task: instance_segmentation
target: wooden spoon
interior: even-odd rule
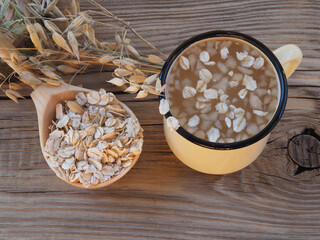
[[[64,100],[74,100],[77,93],[80,92],[89,92],[93,90],[91,90],[70,85],[64,84],[58,87],[48,87],[44,85],[39,86],[38,88],[31,93],[31,97],[35,105],[37,113],[41,148],[44,155],[44,149],[50,132],[49,130],[49,126],[55,118],[56,110],[56,104]],[[104,187],[111,184],[115,182],[125,175],[133,166],[137,161],[140,155],[137,155],[133,161],[130,167],[128,167],[118,175],[117,175],[106,182],[97,184],[87,187],[91,189]],[[126,105],[119,101],[120,104],[131,117],[137,120],[136,116],[134,114]],[[84,188],[81,183],[73,183],[61,178],[63,180],[75,186]],[[45,158],[48,164],[53,171],[56,172],[54,168],[50,166],[50,165],[46,156]]]
[[[39,86],[38,88],[31,93],[31,97],[35,105],[37,113],[41,148],[44,155],[44,149],[50,132],[49,130],[49,126],[55,118],[56,110],[56,104],[64,100],[74,100],[77,93],[80,92],[89,92],[93,90],[91,90],[70,85],[64,84],[58,87],[48,87],[44,85]],[[100,183],[96,185],[92,185],[88,187],[89,189],[100,188],[107,186],[115,182],[125,175],[133,166],[137,161],[140,155],[137,155],[133,161],[130,167],[128,167],[118,175],[114,176],[109,180],[103,183]],[[119,101],[120,104],[125,110],[133,119],[138,120],[134,114],[126,105]],[[61,178],[63,180],[75,186],[79,187],[84,188],[81,183],[73,183]],[[50,166],[50,165],[46,156],[45,158],[48,164],[53,171],[56,172],[54,168]]]
[[[45,158],[48,164],[55,173],[57,171],[52,167],[50,165],[47,158],[44,153],[44,149],[47,140],[49,136],[49,126],[55,118],[56,104],[63,100],[74,100],[77,93],[80,92],[89,92],[93,90],[91,90],[70,85],[63,83],[58,87],[48,87],[44,85],[38,86],[32,86],[35,90],[31,93],[31,97],[35,105],[37,113],[41,148]],[[24,71],[31,71],[13,61],[12,60],[12,53],[17,58],[23,58],[19,52],[6,37],[2,34],[0,34],[0,58],[4,60],[7,64],[19,74],[21,75]],[[117,175],[106,182],[95,185],[89,186],[90,189],[99,188],[104,187],[111,184],[115,182],[125,175],[133,166],[137,161],[140,155],[137,155],[133,161],[130,167],[128,167],[118,175]],[[120,104],[125,110],[133,119],[137,120],[136,116],[133,113],[126,105],[119,101]],[[75,186],[79,187],[84,188],[81,183],[73,183],[61,178],[63,180]],[[32,73],[33,77],[40,77],[34,73]]]

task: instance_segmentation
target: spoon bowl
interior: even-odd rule
[[[83,92],[87,93],[94,90],[91,90],[62,83],[59,87],[49,87],[42,85],[37,88],[31,93],[31,97],[35,105],[37,113],[40,141],[42,152],[48,164],[55,173],[56,171],[49,163],[44,151],[45,145],[50,133],[49,127],[54,119],[55,121],[56,108],[56,104],[63,100],[74,100],[77,93],[79,92]],[[134,165],[137,161],[140,155],[137,155],[133,161],[130,167],[128,167],[123,171],[120,174],[116,175],[106,182],[100,183],[96,185],[92,185],[88,187],[90,189],[101,188],[109,185],[115,182],[125,175]],[[130,116],[136,120],[138,120],[134,114],[126,105],[119,101],[121,105]],[[81,183],[73,183],[61,178],[63,180],[70,184],[78,187],[85,188]]]

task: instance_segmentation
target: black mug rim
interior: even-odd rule
[[[232,31],[224,31],[220,30],[218,31],[212,31],[203,33],[195,36],[187,40],[177,47],[171,54],[165,62],[162,69],[160,73],[160,78],[162,87],[166,83],[166,79],[169,71],[172,64],[179,55],[184,50],[192,44],[199,41],[209,38],[220,37],[230,37],[235,38],[246,41],[256,47],[266,55],[269,59],[273,65],[278,75],[280,94],[278,103],[278,107],[273,117],[266,127],[259,132],[255,135],[247,139],[241,141],[230,143],[225,143],[211,142],[197,137],[187,131],[181,126],[175,131],[186,139],[194,143],[203,147],[214,149],[228,150],[241,148],[249,146],[259,141],[265,137],[270,133],[280,120],[284,112],[287,100],[288,89],[286,76],[281,64],[277,58],[269,48],[259,41],[252,37],[238,32]],[[166,119],[172,115],[170,111],[164,115]],[[160,97],[160,100],[165,97],[165,90]]]

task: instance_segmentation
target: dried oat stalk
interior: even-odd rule
[[[64,81],[71,82],[75,74],[85,71],[90,66],[115,66],[114,78],[107,81],[118,86],[125,86],[125,92],[137,94],[137,98],[142,98],[150,94],[160,95],[163,90],[158,76],[166,56],[134,30],[129,24],[92,0],[87,0],[99,9],[99,11],[81,11],[77,0],[70,1],[70,9],[59,10],[59,0],[41,0],[25,1],[15,0],[11,1],[4,0],[0,2],[0,30],[1,38],[6,39],[6,43],[0,43],[0,55],[12,68],[22,82],[33,87],[43,84],[53,87],[58,86]],[[137,38],[141,40],[157,53],[157,55],[146,55],[138,52],[127,36],[127,32],[132,32]],[[110,27],[115,31],[115,38],[107,42],[98,40],[95,29],[100,25]],[[1,86],[2,90],[20,91],[21,85],[17,83],[19,89],[12,89],[10,78],[12,74],[3,79]],[[102,23],[92,18],[90,14],[107,16],[111,23]],[[19,95],[12,95],[10,91],[5,93],[15,101]],[[2,55],[1,51],[5,51],[7,56]]]

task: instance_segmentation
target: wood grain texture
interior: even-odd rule
[[[176,46],[194,35],[208,31],[217,30],[232,30],[251,35],[261,41],[273,50],[285,44],[292,43],[299,45],[303,49],[304,59],[299,69],[320,70],[320,50],[319,46],[320,38],[320,2],[317,0],[284,0],[280,1],[270,0],[257,1],[253,0],[235,1],[231,0],[215,1],[206,0],[198,1],[193,1],[189,0],[183,1],[147,1],[143,0],[122,4],[118,1],[98,1],[119,17],[127,21],[148,40],[166,54],[170,54]],[[147,46],[135,39],[133,43],[141,52],[150,52]],[[106,29],[102,29],[98,32],[100,38],[110,38],[110,30]],[[85,1],[81,1],[83,9],[97,10],[91,4]],[[96,15],[96,19],[103,21],[108,21],[105,17]]]
[[[93,72],[79,76],[75,83],[91,89],[105,88],[117,93],[117,97],[128,105],[139,119],[144,129],[145,142],[142,155],[132,170],[119,181],[107,188],[93,191],[74,188],[58,179],[47,165],[41,153],[35,108],[30,99],[22,100],[19,105],[3,98],[0,102],[1,111],[0,118],[0,239],[188,239],[320,239],[320,169],[308,169],[297,174],[297,166],[288,156],[287,150],[288,140],[306,129],[312,129],[320,135],[320,47],[320,2],[315,0],[295,1],[224,1],[98,1],[103,5],[127,21],[160,49],[169,54],[180,42],[200,32],[218,29],[238,30],[256,37],[273,49],[287,43],[296,43],[301,47],[305,57],[299,69],[289,80],[289,98],[284,116],[272,133],[266,148],[261,156],[252,164],[241,171],[229,175],[217,176],[198,173],[185,166],[171,153],[163,134],[162,119],[158,112],[158,103],[156,97],[139,100],[128,94],[120,94],[118,89],[104,82],[111,74],[107,72]],[[133,41],[140,51],[148,51],[143,44]],[[83,9],[94,9],[83,0]],[[110,33],[106,30],[101,30],[102,38]]]

